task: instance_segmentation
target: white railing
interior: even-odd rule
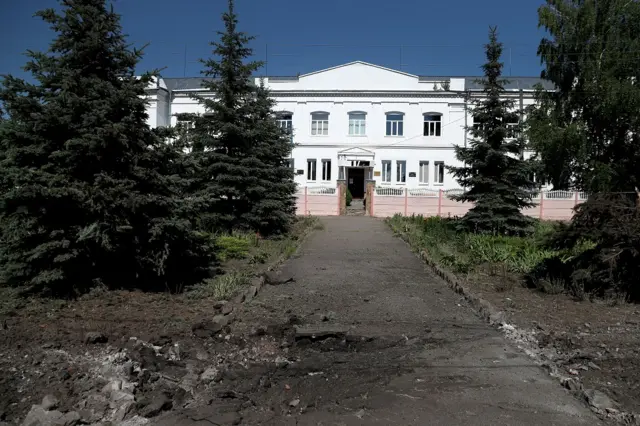
[[[452,189],[444,191],[446,196],[449,198],[451,198],[451,196],[455,196],[462,195],[465,191],[462,189]]]
[[[403,196],[404,194],[405,189],[404,188],[382,187],[376,187],[375,190],[375,194],[381,196]]]
[[[544,197],[544,199],[563,200],[570,200],[575,198],[575,192],[571,191],[557,190],[555,191],[543,191]]]
[[[336,194],[336,187],[308,187],[307,192],[308,194],[313,195],[332,195]]]
[[[439,190],[435,189],[419,188],[417,189],[408,189],[408,195],[412,197],[418,197],[437,198],[439,195]]]

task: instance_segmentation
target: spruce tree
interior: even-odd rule
[[[456,158],[465,164],[461,167],[449,167],[449,169],[466,192],[453,198],[459,201],[475,203],[474,205],[460,221],[462,227],[473,232],[515,235],[526,233],[531,229],[532,219],[522,214],[522,209],[533,205],[530,195],[535,186],[531,179],[532,163],[521,158],[525,147],[523,138],[513,138],[513,130],[508,123],[519,122],[519,114],[514,109],[514,101],[505,98],[504,82],[501,78],[503,65],[500,61],[503,45],[497,40],[497,28],[490,28],[489,41],[485,48],[487,62],[483,66],[484,78],[478,82],[483,85],[483,97],[473,102],[473,114],[477,125],[468,129],[472,137],[468,147],[455,147]]]
[[[293,180],[293,171],[286,161],[290,156],[292,148],[291,134],[277,125],[273,111],[275,101],[269,96],[269,92],[262,79],[256,90],[254,109],[251,115],[253,140],[250,156],[254,161],[252,169],[253,183],[248,189],[245,195],[249,203],[250,209],[244,220],[254,229],[263,234],[276,234],[286,232],[295,217],[295,201],[294,197],[296,186]]]
[[[33,74],[33,83],[10,76],[4,76],[0,90],[0,100],[4,103],[8,118],[1,126],[2,144],[5,150],[0,166],[0,272],[5,285],[28,285],[32,291],[46,290],[55,294],[70,294],[100,283],[115,288],[154,288],[178,290],[202,278],[211,260],[202,238],[191,228],[182,203],[176,196],[178,183],[167,162],[168,149],[147,124],[145,89],[153,79],[151,73],[138,78],[133,73],[142,53],[129,48],[120,27],[119,16],[101,0],[61,0],[62,12],[49,9],[36,13],[57,33],[47,52],[28,52],[30,59],[24,68]]]
[[[251,76],[263,63],[248,60],[252,54],[252,50],[248,45],[253,38],[237,30],[238,19],[235,13],[233,0],[228,1],[228,10],[222,15],[225,31],[218,32],[221,40],[210,43],[214,47],[212,58],[200,60],[206,68],[201,73],[208,79],[203,79],[202,87],[215,94],[214,97],[195,95],[195,99],[204,107],[205,113],[200,115],[183,115],[194,123],[194,128],[188,133],[193,155],[200,170],[193,186],[193,195],[204,207],[202,214],[202,225],[206,230],[213,231],[220,229],[249,228],[251,224],[247,217],[252,208],[248,192],[255,184],[256,159],[252,155],[252,147],[254,140],[251,117],[254,108],[256,88]]]

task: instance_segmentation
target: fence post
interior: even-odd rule
[[[407,216],[408,214],[408,189],[406,188],[404,188],[404,196],[405,194],[404,201],[404,216]]]
[[[374,208],[375,204],[374,203],[375,187],[371,189],[370,200],[367,201],[370,203],[370,216],[373,217],[374,217]]]
[[[544,192],[542,191],[540,191],[540,204],[539,219],[542,220],[543,218],[543,214],[544,206],[543,208],[544,200]]]
[[[437,216],[441,216],[442,206],[443,189],[439,189],[438,205]]]
[[[578,191],[575,191],[574,204],[574,208],[578,205],[579,193]]]
[[[306,215],[310,214],[309,213],[308,208],[308,201],[307,192],[308,188],[309,187],[305,186],[304,195],[304,210]]]

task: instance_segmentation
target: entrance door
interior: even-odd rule
[[[352,195],[353,199],[360,199],[364,197],[365,172],[364,168],[348,168],[348,188]]]

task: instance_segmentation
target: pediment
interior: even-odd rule
[[[359,147],[352,147],[339,151],[338,154],[341,155],[366,155],[373,156],[375,152]]]
[[[408,89],[412,90],[417,88],[419,81],[418,76],[360,61],[358,61],[310,73],[299,76],[299,81],[302,86],[312,88],[316,90],[389,90]]]

